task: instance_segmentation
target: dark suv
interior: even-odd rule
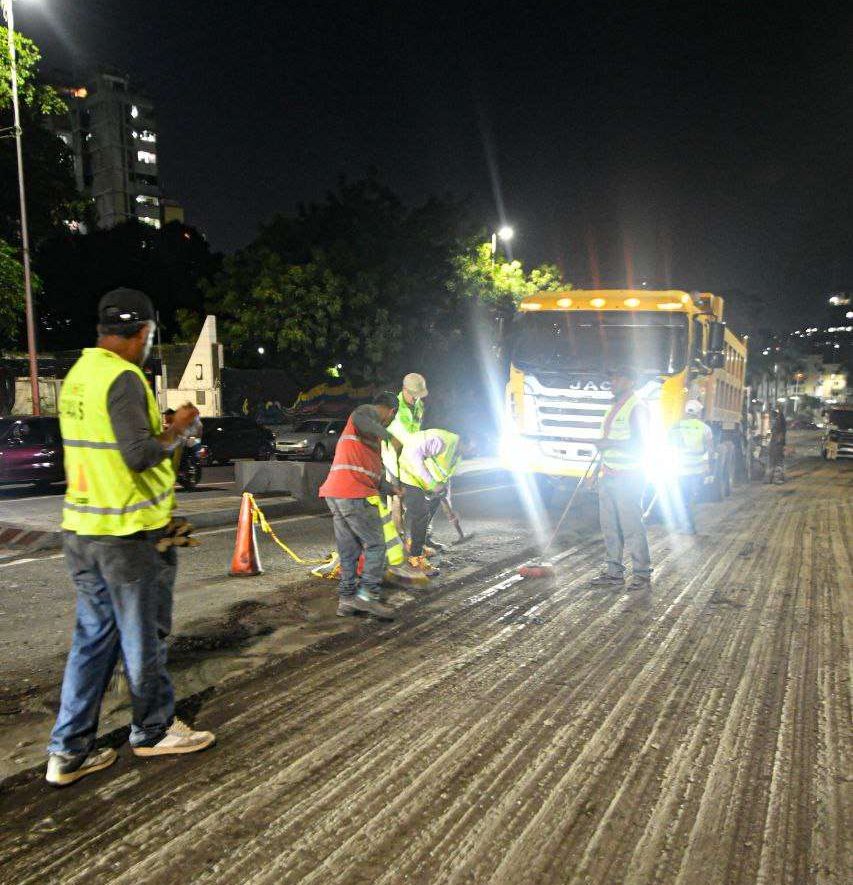
[[[64,481],[63,451],[58,419],[54,417],[25,416],[0,418],[0,484],[17,483],[34,483],[40,486],[47,486],[56,482]]]
[[[201,441],[209,450],[208,463],[225,463],[234,459],[270,460],[275,450],[275,438],[271,432],[250,418],[238,417],[224,417],[218,418],[206,417],[201,419],[203,428]]]

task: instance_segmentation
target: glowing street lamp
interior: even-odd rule
[[[26,324],[33,415],[40,415],[40,399],[38,379],[38,368],[35,341],[35,325],[32,292],[29,239],[26,206],[25,186],[18,91],[18,82],[14,27],[13,0],[0,0],[3,14],[7,24],[8,46],[13,114],[13,130],[16,146],[20,209],[22,260],[24,277]]]
[[[512,240],[514,236],[514,229],[510,226],[504,225],[497,231],[492,233],[491,240],[491,252],[492,264],[494,264],[498,239],[504,242],[508,242]]]

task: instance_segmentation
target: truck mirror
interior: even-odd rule
[[[724,350],[724,345],[726,325],[724,322],[716,321],[712,321],[709,325],[709,336],[708,349],[709,353],[722,353]],[[713,368],[718,368],[717,364],[713,364]]]

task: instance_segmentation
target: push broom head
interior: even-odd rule
[[[553,566],[539,563],[529,563],[522,566],[518,569],[518,573],[521,577],[528,578],[543,578],[552,577],[554,573]]]

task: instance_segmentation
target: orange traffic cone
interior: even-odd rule
[[[260,562],[253,516],[253,509],[251,497],[248,493],[243,493],[236,534],[235,547],[229,574],[233,576],[256,576],[263,572]]]

